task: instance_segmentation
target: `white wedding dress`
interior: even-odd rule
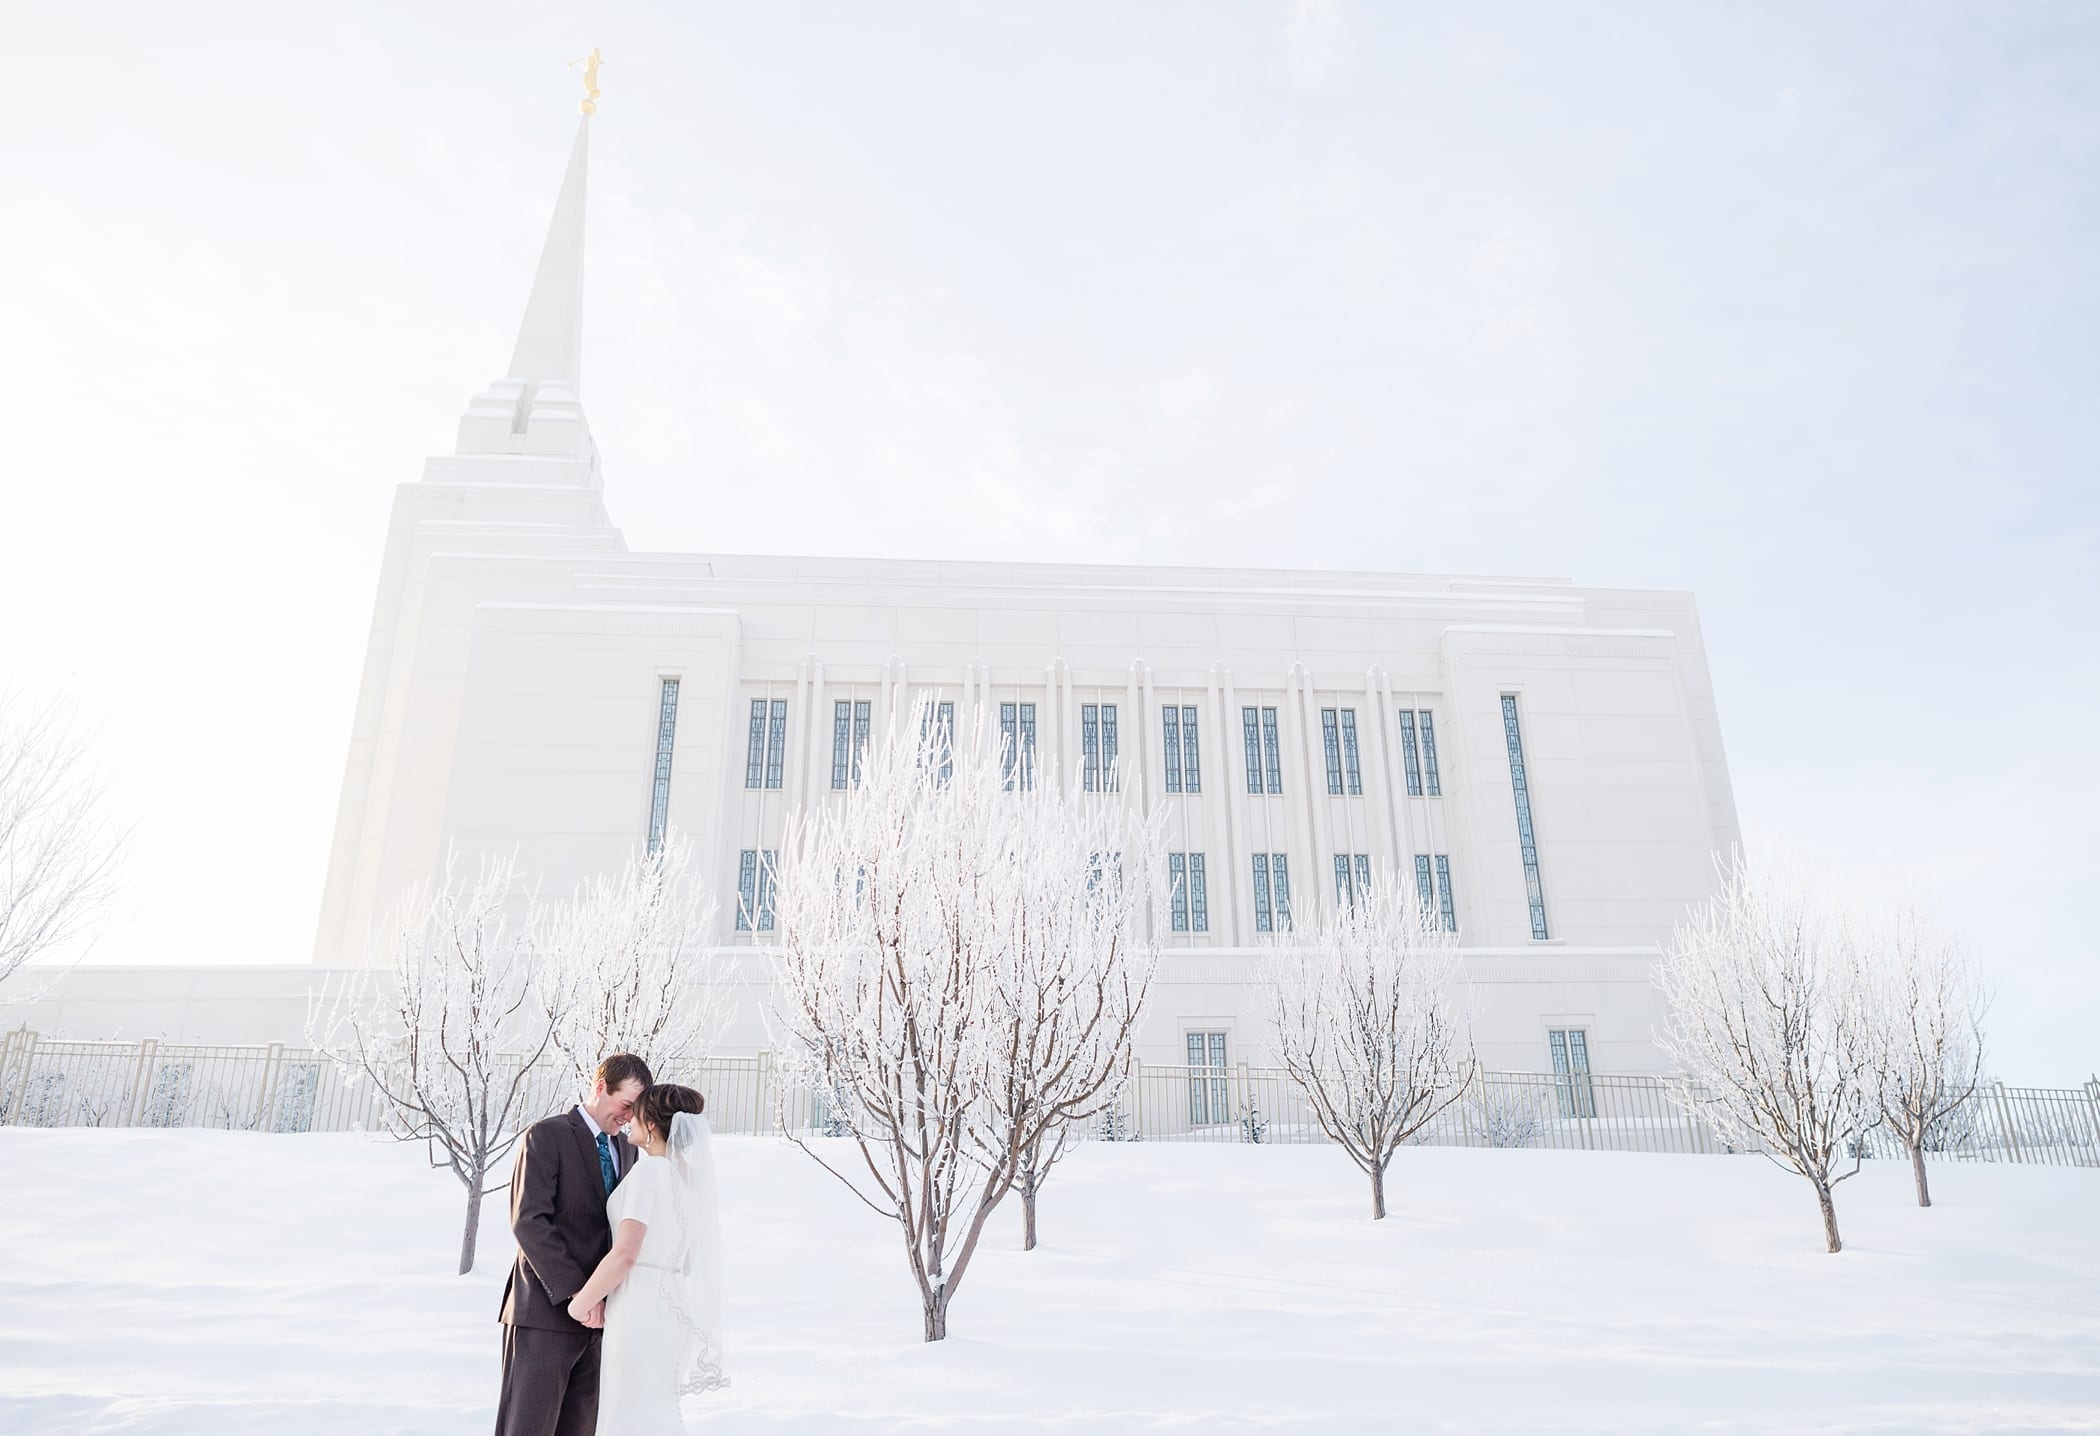
[[[726,1387],[720,1340],[720,1260],[711,1136],[704,1118],[682,1112],[675,1117],[664,1157],[643,1157],[607,1198],[608,1219],[616,1236],[623,1219],[643,1223],[646,1232],[635,1268],[607,1300],[600,1366],[600,1393],[597,1430],[607,1436],[683,1436],[679,1397]]]

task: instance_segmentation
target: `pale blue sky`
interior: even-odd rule
[[[2094,393],[2100,390],[2100,12],[2087,5],[623,5],[598,7],[18,7],[9,24],[14,122],[0,139],[9,221],[0,231],[0,387],[11,461],[0,521],[0,673],[73,690],[107,719],[112,768],[143,843],[137,914],[98,954],[303,961],[309,949],[388,504],[505,361],[575,118],[569,57],[602,46],[604,104],[595,126],[584,387],[614,514],[634,548],[1202,562],[1540,574],[1697,592],[1739,806],[1752,843],[1791,846],[1841,882],[1915,885],[1987,952],[1999,982],[1997,1066],[2015,1080],[2068,1082],[2100,1065],[2100,958],[2090,934],[2100,668]]]

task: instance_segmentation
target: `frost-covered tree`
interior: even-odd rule
[[[106,783],[95,769],[95,735],[80,726],[74,701],[58,696],[38,707],[20,692],[0,691],[0,983],[33,958],[88,935],[109,918],[121,887],[130,844],[129,834],[116,829],[108,808]]]
[[[472,878],[458,872],[457,853],[448,853],[441,881],[412,890],[391,917],[386,958],[324,994],[309,1019],[309,1040],[360,1082],[369,1083],[384,1101],[386,1129],[400,1140],[425,1143],[432,1165],[448,1168],[467,1190],[459,1273],[473,1268],[483,1196],[503,1187],[488,1185],[527,1125],[547,1114],[554,1022],[537,992],[539,909],[523,890],[513,857],[483,856]]]
[[[1087,1125],[1111,1110],[1117,1101],[1158,959],[1152,934],[1165,923],[1168,892],[1163,839],[1158,823],[1137,813],[1119,794],[1091,795],[1044,790],[1006,794],[1014,826],[1004,857],[1009,875],[993,889],[992,921],[999,938],[992,949],[990,1018],[996,1025],[993,1075],[979,1138],[987,1166],[1011,1162],[1023,1208],[1024,1250],[1036,1246],[1038,1197],[1052,1170]]]
[[[642,1057],[663,1080],[678,1080],[719,1043],[735,1013],[726,959],[708,950],[717,908],[710,890],[696,879],[692,841],[673,828],[654,852],[634,856],[617,871],[583,882],[568,902],[547,909],[541,941],[540,996],[555,1020],[554,1043],[580,1085],[588,1086],[599,1062],[610,1053],[627,1052]]]
[[[804,1089],[825,1094],[827,1116],[856,1144],[860,1160],[851,1176],[809,1150],[878,1213],[899,1223],[922,1304],[925,1340],[944,1339],[950,1307],[991,1213],[1013,1185],[1027,1154],[1053,1152],[1061,1126],[1100,1113],[1150,974],[1129,912],[1150,899],[1155,861],[1142,823],[1059,806],[1066,801],[1011,782],[998,737],[982,722],[950,739],[924,713],[900,714],[862,758],[859,788],[790,822],[776,865],[779,1004],[771,1019],[782,1070]]]
[[[1464,1094],[1479,1073],[1456,990],[1462,972],[1456,936],[1416,899],[1412,886],[1390,872],[1369,891],[1325,917],[1316,929],[1270,951],[1262,963],[1260,983],[1265,1020],[1278,1061],[1302,1092],[1319,1126],[1370,1179],[1372,1219],[1384,1219],[1386,1170],[1399,1146]]]
[[[1990,999],[1974,957],[1960,941],[1912,907],[1904,907],[1871,930],[1866,940],[1870,985],[1868,1028],[1878,1110],[1910,1155],[1919,1206],[1931,1206],[1924,1154],[1933,1135],[1981,1086],[1984,1057],[1983,1021]]]
[[[1659,965],[1657,980],[1668,1011],[1660,1042],[1681,1073],[1672,1095],[1689,1114],[1707,1121],[1726,1144],[1761,1150],[1773,1163],[1811,1182],[1817,1196],[1829,1252],[1842,1250],[1831,1189],[1860,1170],[1861,1139],[1878,1121],[1868,1017],[1870,1000],[1857,935],[1839,915],[1822,905],[1793,873],[1748,865],[1738,857],[1723,867],[1721,890],[1675,929]]]

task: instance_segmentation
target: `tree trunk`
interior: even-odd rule
[[[1024,1251],[1033,1251],[1037,1243],[1037,1210],[1035,1185],[1031,1180],[1022,1189],[1022,1199],[1024,1219]]]
[[[1817,1180],[1815,1184],[1822,1217],[1828,1252],[1833,1253],[1841,1252],[1841,1243],[1832,1196],[1827,1184]]]
[[[929,1343],[946,1339],[946,1295],[944,1291],[927,1296],[924,1305],[924,1341]]]
[[[1374,1220],[1384,1219],[1386,1215],[1384,1188],[1385,1170],[1383,1164],[1373,1164],[1370,1173],[1372,1193],[1372,1216]]]
[[[1908,1144],[1911,1158],[1919,1207],[1929,1207],[1931,1203],[1926,1169],[1922,1149],[1922,1141]]]
[[[462,1275],[470,1273],[475,1265],[479,1226],[486,1174],[477,1169],[468,1182],[467,1209],[458,1272]]]

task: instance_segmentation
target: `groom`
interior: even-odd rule
[[[590,1091],[576,1107],[528,1127],[521,1141],[511,1184],[511,1223],[519,1251],[506,1285],[500,1320],[504,1325],[502,1382],[495,1436],[595,1436],[603,1303],[581,1324],[565,1308],[612,1247],[605,1207],[607,1195],[632,1166],[637,1153],[619,1131],[629,1120],[635,1102],[653,1078],[642,1058],[621,1052],[599,1064]]]

